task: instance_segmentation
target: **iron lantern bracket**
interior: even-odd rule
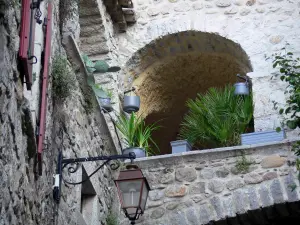
[[[34,17],[37,23],[40,24],[42,23],[41,17],[42,15],[42,13],[40,9],[40,5],[43,0],[37,0],[34,2],[32,2],[30,6],[31,10],[37,9],[36,10]]]
[[[78,158],[74,158],[64,159],[62,153],[62,151],[59,151],[57,163],[57,170],[55,176],[54,174],[55,183],[54,181],[53,192],[53,197],[57,204],[59,204],[60,200],[61,192],[61,186],[62,180],[66,183],[68,184],[75,185],[81,184],[88,180],[92,176],[100,169],[105,165],[109,163],[113,160],[126,159],[130,159],[132,162],[136,157],[136,155],[132,152],[128,154],[121,155],[103,156],[90,157]],[[75,167],[71,166],[67,168],[69,173],[74,173],[78,170],[79,166],[79,163],[88,162],[92,162],[94,161],[104,161],[96,170],[89,175],[88,174],[87,178],[79,182],[74,183],[67,181],[63,178],[63,170],[67,165],[71,164],[75,165]],[[118,169],[120,165],[119,161],[116,161],[116,163],[111,163],[110,165],[111,169],[115,170]]]

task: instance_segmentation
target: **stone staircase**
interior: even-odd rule
[[[97,0],[80,0],[79,9],[80,36],[80,51],[92,57],[101,58],[106,54],[109,53],[109,48],[107,44],[107,40],[108,40],[106,35],[105,30],[100,12],[98,8]]]

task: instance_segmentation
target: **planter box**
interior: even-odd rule
[[[241,134],[241,144],[244,145],[256,144],[270,142],[282,141],[283,140],[286,138],[285,132],[283,131],[278,132],[274,131],[264,131],[262,132],[257,132],[251,133]]]
[[[179,141],[174,141],[170,142],[172,149],[172,154],[177,153],[179,153],[191,151],[191,146],[189,142],[185,140],[177,140]]]

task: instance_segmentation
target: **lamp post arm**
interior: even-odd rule
[[[66,183],[70,184],[75,185],[81,184],[86,181],[105,165],[111,161],[111,160],[126,159],[134,160],[137,156],[133,153],[126,154],[122,155],[102,156],[90,157],[79,158],[75,158],[63,159],[62,153],[63,152],[59,151],[57,165],[57,174],[54,175],[55,181],[53,188],[53,197],[57,203],[58,204],[59,204],[61,193],[61,185],[62,179]],[[68,170],[69,173],[74,173],[78,170],[80,161],[81,162],[91,162],[94,161],[104,161],[98,168],[85,179],[79,182],[74,182],[76,183],[69,182],[63,179],[63,176],[62,172],[65,167],[69,164],[76,164],[76,167],[69,167]],[[112,169],[116,169],[118,168],[120,164],[119,163]],[[111,167],[113,167],[112,164]]]

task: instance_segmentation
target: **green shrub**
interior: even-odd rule
[[[195,100],[188,100],[187,104],[189,111],[184,117],[179,134],[180,139],[187,139],[192,144],[196,146],[200,149],[207,148],[230,146],[238,145],[240,142],[240,134],[245,132],[252,126],[250,125],[253,115],[253,109],[252,96],[234,96],[234,87],[230,86],[226,86],[224,89],[210,88],[206,94],[199,94]]]
[[[60,56],[59,56],[54,59],[52,67],[52,72],[53,84],[52,82],[53,97],[57,100],[63,101],[68,97],[70,96],[74,88],[75,84],[75,77],[71,71],[70,66],[69,68],[67,58]]]

